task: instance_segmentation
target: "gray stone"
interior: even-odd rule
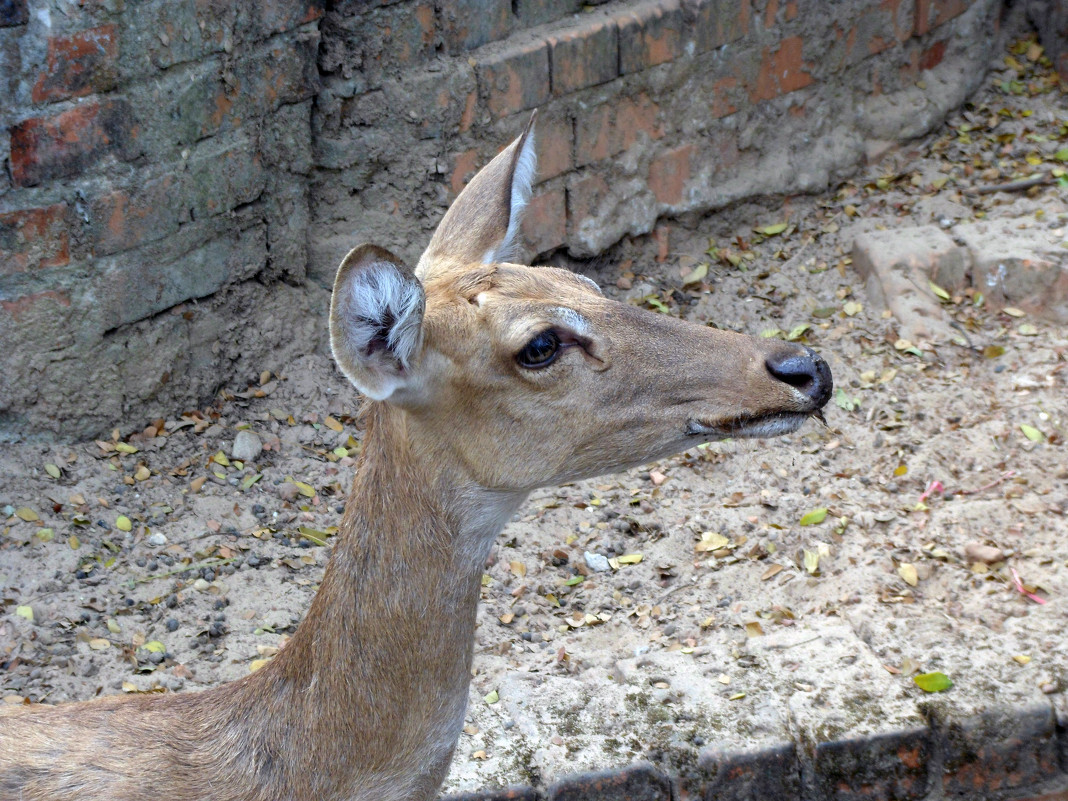
[[[251,431],[247,430],[242,430],[237,433],[231,451],[231,458],[244,462],[254,462],[260,455],[262,451],[262,443],[258,435]]]
[[[585,561],[588,567],[596,572],[605,572],[611,569],[608,559],[604,555],[587,551],[584,554]]]

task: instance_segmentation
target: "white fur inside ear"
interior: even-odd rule
[[[424,298],[422,288],[417,282],[407,279],[391,264],[380,262],[371,269],[363,270],[356,274],[348,289],[348,301],[343,309],[344,318],[347,324],[346,337],[352,350],[367,357],[372,355],[376,347],[384,346],[405,369],[409,366],[409,359],[419,345]]]
[[[509,261],[513,256],[517,245],[517,238],[523,214],[531,196],[537,163],[534,133],[532,129],[526,138],[516,160],[510,192],[510,210],[508,226],[503,240],[495,247],[487,251],[483,258],[483,263],[489,264]]]

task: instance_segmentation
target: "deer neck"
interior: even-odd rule
[[[494,538],[525,498],[526,492],[502,492],[476,486],[439,454],[427,453],[425,444],[415,440],[405,413],[379,403],[370,412],[361,458],[328,568],[305,621],[264,673],[260,682],[277,713],[289,719],[286,724],[308,730],[310,742],[345,744],[339,755],[371,797],[396,775],[412,777],[412,764],[428,765],[433,786],[442,779],[460,730],[466,705],[481,575]],[[419,797],[418,789],[410,788],[408,797]]]

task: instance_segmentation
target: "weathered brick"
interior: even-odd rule
[[[619,31],[619,69],[621,74],[632,73],[676,59],[682,54],[684,42],[683,35],[684,25],[683,10],[679,0],[651,0],[618,15],[616,21]]]
[[[32,91],[32,101],[39,103],[47,101],[83,96],[113,88],[117,80],[118,42],[115,25],[108,24],[67,36],[48,38],[47,68],[40,76]]]
[[[27,0],[0,0],[0,27],[11,27],[28,23],[28,7]]]
[[[660,107],[642,92],[634,98],[624,97],[583,112],[576,120],[576,165],[580,167],[600,161],[625,151],[644,137],[650,140],[657,140],[665,134],[660,119]]]
[[[539,183],[549,180],[572,169],[573,165],[572,156],[573,124],[568,117],[560,113],[551,113],[538,116],[535,140],[537,159],[537,179]]]
[[[518,27],[527,28],[558,20],[568,15],[579,12],[584,4],[582,0],[512,0]]]
[[[693,144],[687,144],[666,151],[657,155],[649,165],[648,185],[659,203],[671,206],[683,202],[686,185],[690,179],[691,161],[695,149]]]
[[[93,255],[98,257],[130,249],[170,234],[177,230],[179,223],[178,215],[177,176],[170,175],[143,182],[131,189],[115,189],[90,202],[88,228]]]
[[[916,0],[915,16],[915,32],[917,36],[923,36],[935,28],[964,12],[969,7],[969,0]]]
[[[618,30],[614,20],[593,19],[580,26],[551,36],[548,40],[550,51],[552,93],[557,96],[610,81],[618,76]]]
[[[487,106],[492,114],[498,118],[535,107],[547,101],[549,96],[549,50],[546,42],[538,41],[509,48],[487,56],[476,64],[476,73],[481,93],[486,97]]]
[[[528,245],[531,251],[536,254],[546,252],[564,244],[567,237],[567,221],[565,192],[563,188],[555,188],[541,191],[531,197],[525,212],[521,229],[523,239]]]
[[[428,0],[413,3],[394,7],[368,10],[364,7],[348,11],[331,10],[322,22],[323,42],[319,63],[324,73],[359,73],[362,79],[377,84],[386,68],[404,68],[429,59],[434,55],[437,32],[434,4]]]
[[[50,118],[31,118],[11,127],[11,173],[16,186],[32,186],[48,180],[77,174],[96,166],[108,154],[127,161],[137,155],[137,126],[129,105],[125,100],[110,100],[102,103],[82,105]]]
[[[239,4],[238,33],[246,32],[252,40],[291,30],[321,18],[325,12],[325,0],[257,0],[257,2]]]
[[[684,796],[705,801],[752,801],[756,799],[796,799],[801,797],[801,776],[795,746],[790,742],[753,751],[729,751],[712,748],[703,750],[699,757],[697,776],[687,780]]]
[[[453,794],[441,797],[440,801],[537,801],[537,794],[531,787],[511,787],[506,789],[494,790],[490,789]]]
[[[1015,708],[979,715],[960,721],[946,721],[939,726],[944,757],[942,789],[946,797],[987,797],[996,792],[1040,786],[1060,775],[1058,760],[1054,715],[1048,704],[1024,709]]]
[[[943,60],[946,50],[946,45],[945,41],[938,41],[933,44],[922,52],[919,58],[918,64],[919,70],[929,70],[939,65]]]
[[[62,203],[42,208],[24,209],[0,214],[0,276],[33,269],[61,266],[69,264],[69,234],[66,219],[67,205]]]
[[[751,99],[755,102],[772,99],[776,97],[799,89],[811,84],[813,80],[808,66],[803,60],[803,40],[799,35],[783,39],[777,50],[764,49],[760,72],[755,85],[750,90]]]
[[[748,33],[751,14],[751,0],[697,0],[691,4],[694,13],[693,30],[695,48],[698,53],[706,52],[735,41]]]
[[[548,801],[671,801],[672,796],[670,780],[649,764],[638,764],[624,769],[578,774],[565,777],[552,785],[547,792]]]
[[[17,298],[13,300],[0,300],[0,311],[9,316],[16,323],[24,323],[33,316],[54,313],[58,307],[70,308],[71,300],[68,292],[56,290],[46,290]]]
[[[453,156],[453,167],[450,179],[450,188],[454,194],[458,194],[463,188],[479,166],[479,157],[477,149],[471,149]]]
[[[174,2],[170,0],[134,3],[125,13],[131,30],[152,32],[136,39],[128,49],[136,56],[143,56],[153,66],[164,69],[179,63],[194,61],[224,50],[232,41],[235,11],[231,8],[223,9],[199,2]]]
[[[906,801],[925,798],[928,793],[928,761],[931,750],[930,730],[925,728],[869,737],[820,743],[816,746],[813,765],[821,798],[831,801]]]
[[[511,28],[512,23],[511,0],[463,0],[462,1],[443,4],[441,13],[442,17],[442,36],[447,50],[451,53],[458,54],[478,47],[484,44],[506,38]]]
[[[593,173],[588,175],[574,178],[569,184],[567,192],[568,226],[569,235],[574,233],[585,221],[596,216],[598,208],[602,202],[610,193],[610,189],[604,178],[598,174]]]

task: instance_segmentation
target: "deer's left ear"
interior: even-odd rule
[[[408,267],[387,250],[370,245],[362,245],[349,252],[339,267],[334,285],[330,313],[330,338],[333,355],[341,370],[363,394],[375,400],[388,400],[399,390],[410,388],[413,383],[412,362],[422,344],[422,324],[425,302],[423,287]]]
[[[536,168],[536,158],[533,129],[536,118],[535,111],[523,133],[479,172],[464,189],[446,213],[418,264],[415,274],[425,281],[433,272],[444,267],[469,264],[474,262],[493,263],[505,261],[512,257],[516,248],[522,215],[531,195]]]

